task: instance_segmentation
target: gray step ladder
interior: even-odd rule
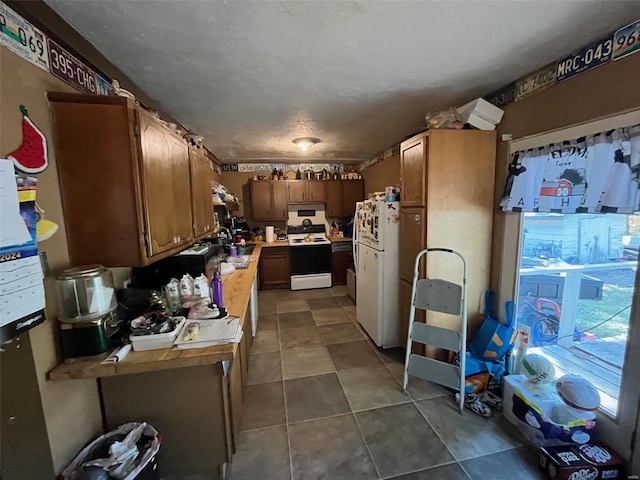
[[[403,387],[406,393],[409,375],[442,385],[459,391],[459,409],[462,414],[464,405],[466,343],[467,335],[467,265],[462,255],[454,250],[443,248],[426,248],[417,254],[415,262],[405,362]],[[462,285],[441,279],[419,278],[419,267],[422,257],[435,252],[458,256],[462,262]],[[416,309],[438,312],[460,317],[460,328],[455,330],[414,321]],[[459,364],[456,365],[412,353],[412,346],[414,342],[456,352],[459,357]]]

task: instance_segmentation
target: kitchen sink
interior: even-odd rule
[[[236,246],[238,255],[250,255],[252,254],[254,250],[256,245],[254,244],[247,244],[244,246]],[[224,248],[225,253],[229,255],[231,246],[227,245]]]
[[[247,269],[250,261],[250,257],[252,253],[255,248],[255,244],[248,244],[248,245],[236,247],[238,251],[238,255],[234,257],[227,255],[225,261],[235,266],[236,269]],[[228,251],[228,247],[224,249]]]
[[[256,245],[254,244],[248,244],[242,247],[237,247],[238,249],[238,254],[241,255],[250,255],[252,254],[254,250]]]

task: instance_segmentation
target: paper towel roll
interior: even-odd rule
[[[274,230],[274,226],[266,226],[266,231],[265,229],[266,235],[266,242],[270,243],[273,242],[274,242],[275,238]]]

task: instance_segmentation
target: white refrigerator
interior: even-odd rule
[[[398,309],[399,283],[398,259],[399,253],[399,229],[400,209],[399,202],[387,202],[380,200],[367,200],[356,204],[353,240],[354,260],[356,271],[356,306],[357,320],[378,347],[388,348],[399,346],[399,313]]]

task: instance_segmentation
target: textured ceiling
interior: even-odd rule
[[[596,39],[614,29],[640,17],[640,3],[636,1],[368,1],[85,1],[45,0],[49,5],[100,51],[185,126],[205,137],[205,143],[222,161],[272,160],[365,160],[424,127],[426,111],[459,104],[485,94]],[[304,154],[290,141],[297,136],[316,136],[323,141]]]

